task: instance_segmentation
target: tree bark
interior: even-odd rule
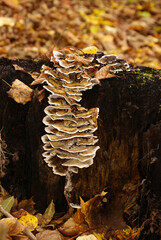
[[[128,72],[124,72],[112,78],[101,80],[101,86],[96,86],[92,89],[83,93],[82,106],[89,108],[95,107],[99,107],[100,111],[98,122],[98,130],[95,135],[98,135],[100,148],[97,153],[92,166],[86,169],[80,169],[78,174],[74,174],[72,178],[73,189],[72,196],[73,202],[79,202],[79,196],[88,199],[106,189],[108,192],[108,203],[111,207],[114,202],[121,203],[124,209],[124,218],[129,225],[134,226],[138,223],[143,226],[144,221],[153,217],[154,209],[156,209],[155,213],[160,210],[161,192],[161,152],[160,148],[161,140],[161,71],[143,67],[137,67]],[[42,120],[45,114],[43,110],[47,105],[48,92],[42,102],[38,102],[37,89],[43,89],[42,85],[36,86],[34,92],[32,100],[25,105],[19,104],[12,99],[8,97],[7,93],[9,87],[2,79],[11,84],[16,78],[29,86],[33,79],[30,72],[39,72],[43,63],[50,65],[48,61],[10,60],[1,57],[0,62],[0,104],[0,126],[2,129],[2,136],[7,144],[7,151],[18,156],[17,161],[9,154],[10,163],[7,168],[7,173],[2,180],[2,184],[10,193],[15,195],[20,199],[33,196],[39,208],[44,209],[53,198],[59,211],[65,210],[64,186],[65,178],[54,175],[42,158],[42,146],[41,137],[44,133],[44,127]],[[15,70],[13,64],[23,67],[26,72],[19,70]]]

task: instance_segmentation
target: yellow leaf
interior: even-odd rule
[[[92,27],[91,25],[89,29],[92,34],[94,34],[98,33],[99,29],[99,26],[95,25],[92,25]]]
[[[97,8],[96,7],[93,11],[94,14],[100,16],[104,15],[105,13],[105,11]]]
[[[37,227],[38,223],[38,219],[34,216],[30,214],[28,214],[26,215],[21,217],[19,220],[20,223],[29,228],[30,231],[32,231]]]
[[[118,8],[119,4],[114,1],[111,1],[111,6],[109,6],[113,9],[114,9]]]
[[[84,215],[85,217],[85,221],[88,223],[89,227],[93,228],[97,228],[99,224],[99,216],[100,211],[101,201],[104,195],[105,196],[107,193],[103,191],[101,194],[98,194],[96,195],[91,199],[86,202],[85,203],[81,197],[80,199],[81,211]],[[95,216],[93,215],[98,216],[97,218],[92,217]]]
[[[102,233],[94,233],[96,232],[93,233],[97,239],[98,240],[103,240],[104,238],[104,233],[100,234]]]
[[[97,47],[93,46],[89,46],[91,47],[87,47],[82,50],[83,53],[86,54],[96,54],[98,50]]]
[[[100,23],[101,24],[103,25],[114,26],[114,23],[108,20],[101,20]]]
[[[132,230],[130,226],[127,227],[129,228],[123,229],[123,231],[127,236],[131,233],[131,229]]]

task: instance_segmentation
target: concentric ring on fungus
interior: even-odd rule
[[[82,100],[82,92],[92,88],[94,85],[99,84],[99,79],[95,78],[95,73],[107,65],[110,73],[116,73],[122,71],[129,71],[129,65],[125,60],[121,59],[114,55],[104,55],[103,53],[93,54],[83,54],[82,50],[80,55],[75,51],[74,53],[68,49],[65,49],[61,51],[54,51],[50,61],[54,63],[54,69],[44,65],[41,73],[41,77],[46,84],[44,87],[50,94],[48,100],[49,105],[44,110],[46,115],[43,120],[45,126],[46,135],[42,136],[42,140],[44,144],[44,151],[43,155],[44,159],[50,167],[52,167],[54,173],[60,175],[66,175],[69,171],[76,173],[78,168],[86,168],[93,164],[93,160],[99,147],[94,145],[99,141],[93,133],[98,129],[97,120],[99,112],[98,108],[87,109],[81,106],[79,102]]]

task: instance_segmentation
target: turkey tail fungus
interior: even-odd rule
[[[72,188],[72,186],[70,174],[77,173],[79,168],[87,168],[93,164],[93,160],[99,147],[94,145],[98,141],[97,137],[93,134],[98,128],[97,120],[99,112],[98,108],[85,109],[79,102],[82,100],[82,92],[93,88],[94,85],[99,84],[99,79],[101,79],[102,69],[109,68],[104,77],[108,77],[108,74],[112,73],[114,74],[121,71],[128,70],[129,72],[129,66],[127,62],[114,55],[105,55],[102,53],[91,54],[88,48],[83,50],[79,54],[79,50],[74,52],[70,48],[60,51],[53,51],[53,55],[51,58],[51,62],[53,62],[53,68],[43,65],[40,77],[43,83],[47,83],[44,87],[50,94],[48,100],[49,105],[44,110],[46,115],[43,120],[43,123],[47,126],[45,129],[46,135],[42,136],[42,140],[44,144],[44,151],[43,156],[45,161],[49,167],[52,167],[54,174],[57,174],[61,176],[66,176],[65,195],[68,202],[73,207],[78,207],[72,203],[70,199]]]
[[[140,240],[161,239],[160,229],[161,223],[160,217],[161,185],[160,177],[161,171],[161,144],[161,71],[145,67],[129,67],[126,62],[113,55],[105,55],[97,51],[93,52],[79,50],[70,52],[70,48],[53,53],[51,60],[34,61],[21,59],[11,60],[4,58],[0,58],[0,96],[1,102],[0,106],[1,152],[1,178],[2,186],[12,195],[16,196],[19,201],[33,196],[38,209],[44,211],[45,207],[53,199],[56,206],[56,210],[60,212],[67,210],[64,194],[65,177],[67,180],[65,190],[69,203],[79,203],[79,195],[85,200],[89,199],[107,189],[108,193],[105,199],[101,201],[102,207],[94,220],[100,220],[99,215],[104,223],[110,229],[124,228],[122,217],[130,227],[141,227]],[[33,90],[29,102],[25,103],[19,103],[8,97],[7,91],[16,79],[24,83]],[[39,93],[42,89],[46,96],[39,102]],[[53,173],[52,169],[61,172],[62,176]],[[31,86],[35,79],[39,85]],[[48,166],[44,160],[45,158],[52,167]],[[68,171],[69,167],[74,172]],[[47,90],[43,89],[43,85]],[[41,141],[41,136],[44,142]]]

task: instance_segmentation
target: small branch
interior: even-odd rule
[[[23,233],[27,236],[32,240],[36,240],[36,238],[32,233],[26,226],[25,229],[24,228]],[[0,212],[4,213],[2,214],[9,218],[15,218],[13,216],[2,207],[2,205],[0,205]],[[21,222],[20,224],[22,225]]]
[[[12,86],[7,82],[3,79],[1,80],[5,83],[11,88]]]
[[[32,240],[36,240],[36,238],[30,230],[26,227],[25,228],[23,231],[23,233],[27,236]]]
[[[13,216],[2,207],[2,205],[0,205],[0,212],[4,213],[2,214],[9,218],[15,218]]]

